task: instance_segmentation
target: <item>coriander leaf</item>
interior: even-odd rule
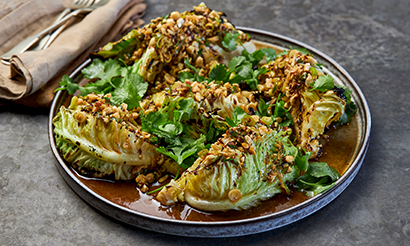
[[[112,94],[111,101],[116,104],[121,104],[122,102],[126,103],[131,110],[138,106],[139,106],[139,102],[144,94],[145,94],[148,88],[148,83],[144,81],[142,76],[138,74],[130,74],[126,77],[122,78],[121,82],[117,88]]]
[[[240,83],[244,80],[248,78],[252,78],[253,76],[252,64],[248,63],[246,63],[243,65],[238,67],[235,72],[236,73],[234,77],[229,81],[232,83]]]
[[[82,69],[81,72],[84,76],[84,77],[89,79],[96,78],[101,78],[103,73],[104,73],[104,66],[103,61],[102,61],[99,59],[94,59],[91,64],[85,68]]]
[[[328,166],[327,163],[321,162],[314,162],[309,164],[306,173],[299,177],[296,181],[295,187],[299,190],[310,196],[313,196],[324,192],[333,186],[337,180],[340,176],[336,170]]]
[[[222,41],[222,46],[231,51],[235,50],[237,45],[236,39],[239,37],[239,33],[234,34],[234,33],[227,32],[225,35],[223,40]]]
[[[317,178],[321,178],[327,176],[329,176],[330,177],[332,181],[336,181],[339,177],[339,174],[333,169],[326,164],[328,163],[322,162],[314,162],[310,164],[310,175]]]
[[[55,90],[54,92],[56,92],[62,90],[67,90],[70,95],[74,94],[79,88],[79,85],[73,82],[73,79],[68,76],[69,75],[65,75],[62,77],[62,81],[60,81],[60,87]]]
[[[180,81],[185,82],[185,80],[188,80],[186,79],[193,81],[195,80],[195,76],[189,72],[185,71],[186,72],[181,72],[178,74],[179,76]]]
[[[187,67],[194,71],[194,75],[188,72],[179,72],[180,80],[184,82],[187,79],[194,81],[196,81],[201,82],[205,80],[204,76],[199,76],[199,70],[192,65],[190,63],[188,58],[185,58],[184,61],[184,63],[186,66]]]
[[[309,162],[308,161],[311,155],[311,152],[308,152],[304,155],[302,155],[300,148],[298,151],[298,154],[295,159],[295,163],[297,166],[299,170],[306,170],[308,168],[309,164]]]
[[[168,120],[168,115],[159,111],[155,112],[151,112],[146,115],[141,114],[141,119],[142,125],[141,123],[142,130],[143,130],[149,133],[154,134],[159,137],[170,138],[170,139],[176,137],[170,132],[168,132],[164,130],[166,125],[171,123],[173,123]]]
[[[213,126],[215,125],[215,121],[211,121],[210,125],[209,126],[208,131],[206,133],[206,139],[208,143],[212,143],[216,142],[219,137],[224,133],[226,132],[226,129],[221,129],[217,127]]]
[[[251,54],[247,51],[245,47],[244,48],[242,52],[242,56],[246,58],[246,60],[252,64],[252,66],[254,66],[258,64],[263,58],[264,57],[264,53],[260,50],[257,50],[255,51]]]
[[[225,82],[228,80],[230,73],[223,64],[219,64],[211,70],[209,74],[209,80],[211,81],[215,80],[216,81],[220,81]]]
[[[325,75],[320,75],[319,78],[314,81],[314,82],[310,84],[312,86],[312,90],[311,88],[310,91],[314,90],[318,90],[322,92],[324,92],[327,90],[333,89],[334,87],[334,82],[333,78],[329,75],[323,76]]]
[[[304,55],[309,55],[309,54],[311,55],[309,50],[305,49],[307,48],[300,47],[292,48],[294,47],[290,46],[290,50],[296,50],[300,52]]]
[[[315,78],[316,77],[318,73],[316,68],[312,66],[310,68],[310,72],[313,78]]]
[[[323,68],[323,64],[319,63],[317,63],[314,65],[321,69]]]
[[[346,98],[346,102],[348,105],[351,101],[351,96],[352,90],[349,88],[345,86],[336,86],[337,88],[341,88],[343,89],[343,93]]]
[[[194,141],[189,140],[184,142],[184,138],[182,139],[181,144],[177,145],[170,145],[166,148],[163,146],[157,149],[158,152],[168,156],[175,160],[178,164],[179,165],[185,168],[188,168],[191,163],[192,166],[192,162],[188,163],[186,163],[185,167],[183,164],[186,159],[191,156],[206,148],[205,147],[204,143],[206,140],[205,134],[204,136],[202,133],[198,139]]]
[[[257,90],[258,88],[258,82],[257,78],[249,78],[251,79],[246,79],[245,82],[249,85],[252,90]]]
[[[273,118],[275,119],[280,118],[283,120],[277,124],[280,126],[284,126],[285,127],[291,125],[293,126],[294,124],[290,112],[289,114],[289,109],[285,109],[284,104],[285,106],[285,102],[283,100],[279,100],[279,98],[276,103],[275,102]]]
[[[264,58],[265,54],[262,50],[258,50],[254,51],[251,55],[252,59],[251,61],[253,65],[256,65]]]
[[[287,55],[289,51],[290,50],[284,50],[278,54],[277,57],[282,57],[280,56],[286,55],[287,57]]]
[[[265,104],[267,103],[261,98],[258,105],[258,111],[255,113],[261,118],[265,116],[270,116],[269,111],[268,113],[268,109],[270,106],[269,104]]]
[[[350,102],[350,103],[346,105],[345,109],[345,113],[340,117],[340,119],[336,122],[343,125],[345,125],[351,122],[351,118],[356,114],[357,108],[357,107],[353,101]]]
[[[179,101],[177,107],[180,109],[174,110],[174,116],[173,121],[175,124],[179,124],[182,120],[187,121],[189,120],[192,114],[193,110],[192,105],[194,104],[194,100],[191,98],[186,98],[188,99],[183,99]]]
[[[241,123],[242,118],[243,118],[247,115],[248,115],[242,108],[238,107],[236,107],[233,112],[232,117],[232,119],[228,118],[230,117],[225,117],[226,120],[229,125],[229,126],[234,127]]]
[[[116,77],[121,75],[121,67],[120,63],[116,60],[112,59],[110,59],[104,62],[98,59],[96,59],[87,67],[81,70],[82,74],[83,72],[84,77],[89,79],[98,78],[101,80],[100,84],[111,83],[111,78]]]
[[[237,67],[243,64],[246,60],[247,59],[243,56],[237,56],[239,57],[235,57],[230,60],[228,64],[228,68],[230,71],[234,71]]]
[[[260,50],[263,52],[266,57],[266,63],[269,63],[270,61],[274,61],[276,57],[276,51],[274,49],[270,48],[265,48]]]
[[[254,70],[254,76],[257,80],[259,76],[259,75],[263,74],[269,71],[264,67],[263,67],[261,68],[260,68],[256,70]]]

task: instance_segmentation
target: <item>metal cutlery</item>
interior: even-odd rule
[[[35,35],[29,37],[24,40],[17,45],[9,51],[2,55],[1,58],[2,63],[9,65],[10,63],[9,61],[12,55],[25,52],[36,44],[41,41],[41,39],[47,35],[51,32],[61,28],[54,36],[49,38],[44,44],[41,48],[48,47],[51,43],[62,31],[65,27],[66,22],[70,20],[73,16],[79,16],[80,14],[89,13],[98,8],[108,3],[110,0],[76,0],[72,3],[77,3],[77,6],[81,4],[82,7],[77,9],[66,15],[57,22],[53,24],[39,33]]]

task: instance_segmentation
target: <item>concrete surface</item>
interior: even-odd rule
[[[207,5],[211,8],[226,12],[229,19],[238,26],[246,26],[279,33],[304,42],[328,54],[343,66],[353,77],[362,89],[370,105],[373,121],[370,147],[362,168],[353,182],[337,199],[320,211],[298,222],[277,230],[245,237],[217,239],[198,239],[170,236],[131,227],[114,221],[98,213],[79,198],[62,179],[55,167],[55,160],[50,150],[47,135],[48,110],[35,110],[18,106],[0,107],[0,245],[198,245],[394,245],[410,245],[410,184],[409,180],[410,166],[407,156],[410,152],[409,120],[410,28],[410,2],[406,0],[394,1],[371,0],[325,1],[304,0],[290,1],[267,1],[263,0],[249,1],[224,1],[208,0]],[[174,10],[184,11],[200,1],[147,0],[148,9],[145,20],[164,15]]]

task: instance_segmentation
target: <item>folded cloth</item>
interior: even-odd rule
[[[141,19],[147,6],[140,0],[111,0],[105,6],[101,7],[89,14],[82,20],[71,26],[61,34],[52,44],[49,48],[39,51],[31,51],[12,56],[11,65],[8,70],[8,75],[3,74],[5,73],[4,64],[0,65],[0,98],[10,100],[33,107],[49,107],[54,96],[54,90],[59,86],[59,82],[64,74],[69,74],[82,63],[87,60],[91,51],[100,47],[113,40],[117,40],[129,30],[143,24]]]

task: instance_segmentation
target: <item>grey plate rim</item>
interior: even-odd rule
[[[114,203],[104,198],[89,188],[74,175],[61,157],[55,145],[52,120],[58,108],[58,103],[64,92],[60,91],[54,97],[50,111],[48,126],[48,130],[50,146],[55,157],[57,159],[56,166],[61,175],[68,184],[80,197],[93,207],[107,215],[122,222],[138,227],[158,232],[174,235],[197,237],[226,237],[239,236],[253,234],[275,229],[297,221],[308,216],[324,207],[342,193],[352,181],[358,172],[361,166],[367,151],[370,139],[371,123],[371,117],[369,107],[365,98],[361,90],[357,84],[345,69],[329,56],[311,46],[304,43],[282,35],[253,28],[243,27],[236,27],[239,29],[251,35],[258,35],[292,44],[296,46],[303,47],[314,53],[315,57],[319,57],[329,63],[349,81],[349,86],[354,91],[356,104],[358,104],[364,122],[362,127],[364,131],[360,148],[356,155],[355,159],[348,169],[332,188],[325,192],[295,206],[276,213],[247,219],[229,221],[209,222],[187,221],[177,220],[158,217],[131,210]],[[92,61],[89,59],[79,66],[69,77],[75,77],[81,70]]]

